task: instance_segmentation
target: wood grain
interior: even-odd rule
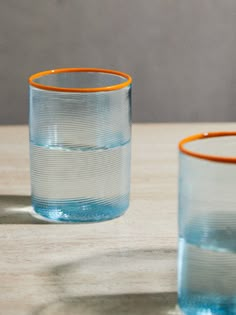
[[[155,314],[154,310],[160,306],[159,314],[178,314],[175,308],[176,274],[177,225],[177,143],[181,138],[193,133],[220,130],[235,130],[236,124],[165,124],[133,125],[132,168],[132,192],[131,205],[127,213],[122,217],[112,221],[94,224],[45,224],[32,216],[29,196],[30,192],[29,170],[28,131],[27,126],[0,126],[0,142],[1,146],[0,163],[0,245],[1,252],[0,267],[0,314],[8,315],[49,314],[108,314],[104,303],[112,294],[117,312],[113,314],[135,314],[134,307],[137,301],[150,301],[146,314]],[[126,302],[126,308],[116,308]],[[141,300],[136,297],[142,295]],[[79,309],[82,304],[83,310]]]

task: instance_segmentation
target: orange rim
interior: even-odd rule
[[[236,157],[230,157],[220,156],[210,155],[199,153],[187,149],[183,146],[187,143],[197,140],[205,139],[213,137],[235,136],[236,136],[236,131],[223,131],[221,132],[209,132],[200,134],[196,134],[188,137],[184,139],[179,142],[179,150],[183,153],[187,155],[201,159],[203,159],[217,162],[228,163],[236,163]]]
[[[39,72],[30,76],[29,79],[29,83],[30,85],[40,89],[52,91],[65,92],[96,92],[109,91],[118,90],[130,85],[132,83],[132,79],[131,76],[125,73],[114,70],[105,69],[93,68],[60,68],[62,69],[46,70],[48,71]],[[94,88],[66,88],[54,86],[44,85],[45,84],[36,83],[34,80],[40,77],[47,75],[51,75],[61,73],[65,73],[68,72],[98,72],[111,74],[120,76],[125,77],[126,81],[116,85]]]

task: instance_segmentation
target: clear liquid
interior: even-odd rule
[[[178,273],[179,281],[179,302],[180,306],[186,315],[229,315],[236,314],[236,230],[213,230],[204,235],[204,233],[198,233],[192,231],[186,234],[184,238],[179,238],[179,268]]]
[[[107,220],[119,216],[128,208],[129,202],[130,160],[130,142],[114,147],[91,147],[51,146],[41,146],[31,143],[31,156],[32,198],[35,211],[39,214],[49,219],[61,221],[79,221],[83,222]]]

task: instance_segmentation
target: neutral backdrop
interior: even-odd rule
[[[236,121],[236,0],[230,0],[42,0],[38,1],[26,0],[1,0],[0,5],[0,124],[26,123],[28,118],[27,79],[30,74],[42,70],[60,67],[99,67],[116,69],[128,72],[133,76],[133,120],[146,122],[187,121]]]

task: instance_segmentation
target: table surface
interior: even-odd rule
[[[43,315],[47,314],[90,315],[127,314],[131,315],[152,314],[180,314],[176,307],[177,202],[177,166],[178,156],[177,143],[181,138],[194,133],[218,130],[236,130],[236,125],[232,123],[206,124],[137,124],[133,125],[131,206],[125,215],[112,221],[93,224],[48,224],[33,217],[30,202],[29,158],[28,145],[28,128],[24,126],[0,126],[1,155],[0,153],[0,246],[1,253],[0,266],[0,314],[9,315]]]

